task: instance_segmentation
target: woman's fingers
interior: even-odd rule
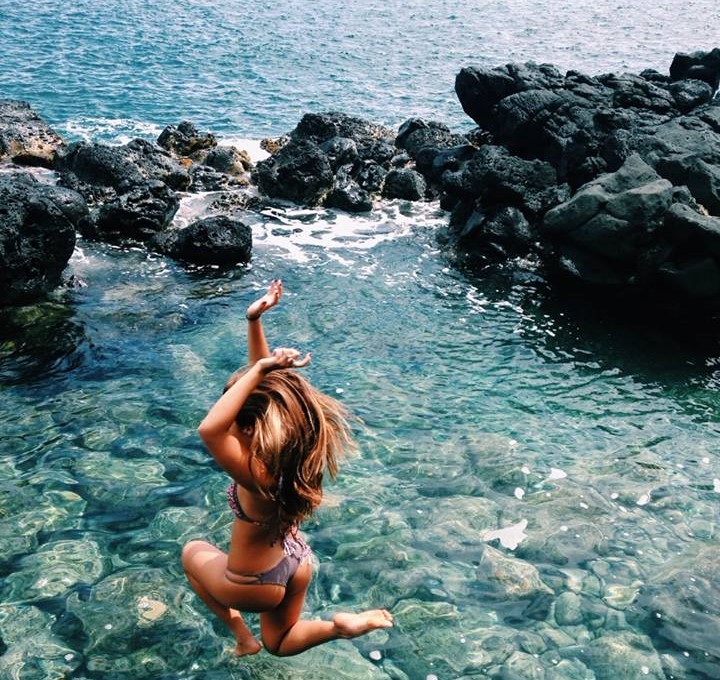
[[[311,361],[311,354],[307,353],[302,359],[300,358],[301,354],[297,349],[291,348],[276,348],[273,352],[273,356],[275,357],[278,364],[285,367],[304,367]]]
[[[295,359],[293,362],[293,366],[296,367],[303,367],[309,364],[311,360],[311,353],[307,353],[304,358],[300,359]]]

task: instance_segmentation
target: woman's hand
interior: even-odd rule
[[[265,295],[254,302],[247,308],[246,317],[249,321],[254,321],[260,318],[263,313],[277,304],[281,298],[282,292],[282,280],[276,279],[271,282]]]
[[[273,350],[270,356],[259,360],[256,365],[265,373],[269,373],[273,370],[289,368],[300,368],[309,364],[311,359],[311,353],[307,353],[302,359],[299,351],[293,348],[278,348]]]

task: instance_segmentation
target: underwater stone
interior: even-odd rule
[[[516,557],[507,556],[501,552],[489,546],[485,546],[476,573],[479,584],[485,594],[496,599],[524,599],[540,594],[551,594],[552,590],[543,583],[536,567]]]
[[[48,543],[41,546],[34,554],[26,556],[20,561],[21,567],[7,578],[10,596],[18,599],[27,598],[41,599],[62,595],[78,584],[92,584],[100,578],[108,567],[106,558],[96,542],[89,540],[68,540]]]
[[[545,671],[537,658],[532,655],[525,653],[516,651],[510,657],[502,666],[500,673],[498,677],[502,680],[543,680],[546,676]]]
[[[585,646],[579,657],[595,674],[597,680],[636,680],[640,677],[646,677],[657,680],[666,680],[659,657],[648,637],[628,632],[606,634]],[[643,667],[647,668],[647,672],[641,671]]]
[[[572,592],[564,592],[559,596],[555,602],[555,619],[559,625],[574,625],[579,623],[583,620],[582,609],[582,602],[579,596]]]

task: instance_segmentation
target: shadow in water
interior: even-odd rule
[[[491,301],[508,301],[522,309],[524,319],[524,337],[534,350],[550,361],[575,361],[634,376],[643,382],[667,384],[672,387],[683,385],[720,393],[720,318],[698,309],[677,307],[672,308],[590,290],[548,283],[535,272],[516,267],[479,269],[463,268],[462,273]]]
[[[77,351],[84,339],[84,331],[82,326],[74,317],[74,310],[71,305],[47,301],[29,306],[0,309],[0,384],[10,385],[30,382],[39,377],[45,377],[53,373],[66,371],[79,363],[80,358]]]

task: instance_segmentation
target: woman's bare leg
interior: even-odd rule
[[[182,555],[182,563],[187,578],[192,588],[214,614],[223,621],[233,634],[236,640],[235,655],[240,656],[254,654],[260,651],[261,646],[247,626],[240,612],[223,604],[212,596],[203,582],[217,572],[224,574],[228,557],[221,551],[210,544],[202,541],[191,541],[184,547]]]
[[[375,629],[391,627],[393,623],[392,615],[385,610],[372,610],[357,614],[344,613],[335,615],[331,621],[311,620],[300,619],[306,593],[312,574],[312,565],[307,562],[300,566],[287,588],[285,597],[279,606],[270,611],[261,613],[260,618],[263,643],[268,651],[279,656],[288,656],[298,654],[310,648],[334,639],[356,637]]]

